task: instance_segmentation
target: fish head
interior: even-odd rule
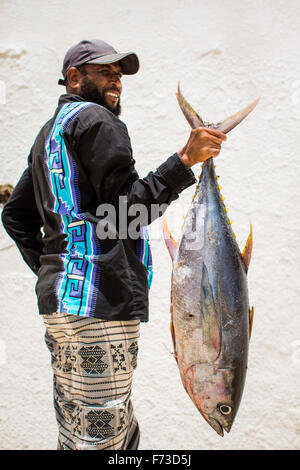
[[[237,385],[237,372],[233,367],[219,368],[214,365],[208,364],[199,364],[192,367],[195,368],[193,375],[194,383],[189,394],[200,412],[204,418],[208,423],[220,436],[224,436],[224,430],[229,433],[238,410],[241,399],[242,391],[242,387]]]
[[[234,405],[229,398],[227,400],[215,403],[213,408],[206,413],[203,413],[203,416],[208,423],[220,436],[224,437],[224,428],[227,433],[230,432],[236,412],[234,410]]]

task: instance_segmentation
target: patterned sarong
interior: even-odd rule
[[[68,314],[56,313],[43,316],[46,329],[45,340],[52,357],[52,365],[54,373],[54,404],[59,431],[58,444],[58,449],[65,450],[114,450],[137,449],[139,441],[139,429],[137,421],[134,415],[130,398],[133,372],[137,364],[139,329],[140,320],[124,321],[106,321],[90,318],[84,318]]]

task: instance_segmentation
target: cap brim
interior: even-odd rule
[[[102,56],[86,62],[88,64],[109,64],[114,63],[119,61],[122,69],[123,74],[129,74],[129,75],[137,73],[139,69],[139,62],[138,58],[136,54],[132,52],[126,53],[118,53]]]

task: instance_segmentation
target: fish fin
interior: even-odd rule
[[[202,318],[203,339],[207,350],[207,357],[213,361],[217,359],[221,351],[222,341],[220,319],[215,304],[213,296],[212,288],[209,281],[208,272],[205,264],[203,264],[200,297],[200,303]]]
[[[251,309],[249,309],[249,340],[251,337],[253,325],[254,312],[254,308],[253,305]]]
[[[178,89],[176,95],[179,105],[185,117],[192,128],[203,127],[205,127],[204,123],[200,116],[199,116],[185,99],[181,93],[179,82],[178,83]]]
[[[176,344],[175,338],[175,334],[173,320],[173,305],[171,301],[170,309],[171,317],[170,324],[170,328],[172,339],[173,346],[174,350],[174,353],[173,353],[176,360],[177,361]]]
[[[172,235],[168,227],[167,222],[167,218],[165,213],[163,221],[163,232],[165,243],[169,252],[170,256],[172,260],[173,261],[177,247],[177,244]]]
[[[177,355],[175,347],[175,336],[173,322],[171,319],[170,324],[170,328],[172,339],[174,351],[173,354],[177,362]]]
[[[221,283],[220,274],[218,274],[217,289],[217,296],[218,307],[219,311],[222,311],[227,322],[231,322],[233,319],[233,317],[228,307],[228,304],[226,298],[223,293],[221,287]]]
[[[246,243],[244,249],[242,253],[242,257],[246,272],[247,274],[249,266],[251,258],[252,251],[253,245],[253,239],[252,224],[250,224],[250,232]]]
[[[219,123],[210,125],[209,127],[212,127],[226,134],[227,133],[235,127],[251,113],[259,101],[261,99],[259,98],[254,101],[254,102],[242,109],[242,110],[220,122]]]

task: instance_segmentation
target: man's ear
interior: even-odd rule
[[[82,76],[79,70],[75,67],[70,67],[67,72],[67,81],[69,88],[73,89],[71,90],[79,91],[81,85],[82,77]]]

